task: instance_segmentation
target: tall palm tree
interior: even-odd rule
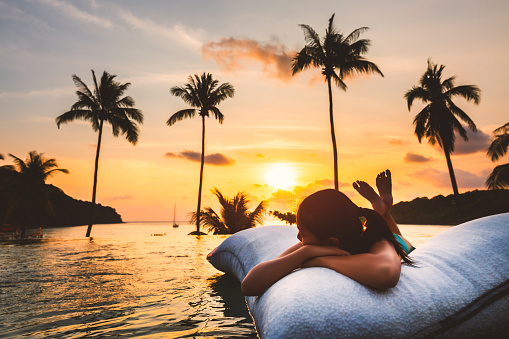
[[[496,161],[500,158],[507,154],[509,146],[509,123],[508,123],[494,130],[494,139],[490,145],[487,154],[491,159],[492,161]],[[488,189],[500,189],[509,188],[509,163],[505,164],[496,166],[486,181],[486,185]]]
[[[122,97],[123,93],[128,89],[131,84],[127,83],[122,84],[114,80],[116,76],[104,71],[98,85],[95,74],[92,69],[94,88],[93,93],[88,87],[78,76],[74,75],[72,77],[75,84],[78,89],[76,92],[79,100],[74,103],[69,111],[62,114],[56,118],[56,123],[59,129],[60,125],[77,120],[84,120],[90,122],[94,131],[98,132],[98,138],[95,161],[94,179],[90,220],[87,230],[86,237],[90,237],[93,221],[97,182],[98,167],[103,128],[104,122],[109,123],[112,127],[112,133],[116,138],[120,133],[126,138],[128,142],[134,145],[137,143],[139,134],[137,123],[143,123],[143,116],[142,112],[134,107],[134,100],[129,96]]]
[[[67,169],[58,168],[56,160],[52,158],[45,158],[42,153],[31,151],[25,161],[11,154],[8,155],[13,158],[14,166],[10,165],[2,166],[0,173],[1,178],[0,193],[0,197],[7,205],[4,211],[4,218],[8,218],[11,213],[16,209],[21,210],[24,217],[21,227],[23,238],[29,216],[36,214],[36,211],[41,210],[47,213],[53,213],[53,209],[48,196],[48,189],[45,183],[46,179],[58,172],[69,173]]]
[[[216,188],[210,191],[216,196],[221,206],[219,216],[211,207],[206,207],[202,214],[202,218],[200,221],[203,226],[208,227],[208,231],[214,234],[232,234],[242,230],[254,227],[258,224],[262,224],[267,203],[263,201],[251,212],[247,209],[250,201],[247,195],[243,192],[238,192],[232,199],[225,196]],[[196,221],[197,213],[193,213],[191,221]]]
[[[329,20],[329,25],[322,40],[314,29],[307,25],[300,25],[304,32],[306,43],[305,47],[295,56],[292,62],[292,73],[293,75],[312,66],[318,68],[322,68],[322,74],[327,82],[328,87],[330,124],[334,159],[334,179],[335,189],[339,189],[338,176],[338,158],[333,116],[332,79],[340,89],[347,91],[347,86],[344,81],[345,77],[349,77],[361,73],[377,73],[384,77],[377,65],[365,59],[363,55],[367,53],[369,48],[370,40],[366,39],[359,39],[360,34],[368,30],[368,27],[362,27],[355,30],[346,36],[342,35],[333,25],[334,13]]]
[[[455,76],[442,80],[444,65],[437,66],[429,58],[426,72],[422,75],[419,82],[419,86],[414,86],[403,95],[407,99],[408,110],[410,111],[414,100],[419,99],[426,105],[415,117],[413,123],[415,127],[415,133],[420,144],[423,138],[427,138],[429,143],[433,145],[437,144],[444,150],[457,207],[460,211],[458,189],[450,155],[454,152],[455,132],[458,132],[461,137],[466,141],[468,140],[467,133],[460,121],[461,120],[467,124],[468,128],[475,132],[477,131],[476,125],[469,116],[452,101],[453,97],[458,96],[472,102],[477,105],[480,101],[480,89],[474,85],[467,85],[455,86]]]
[[[167,121],[167,125],[171,126],[177,122],[187,118],[193,118],[197,113],[202,119],[202,132],[201,155],[200,177],[196,218],[197,231],[191,234],[201,234],[199,229],[200,225],[201,198],[202,190],[204,161],[205,147],[205,117],[209,117],[210,112],[221,125],[225,117],[216,106],[226,98],[234,96],[234,87],[228,83],[224,83],[220,85],[218,81],[213,79],[212,75],[208,73],[204,73],[200,76],[196,75],[188,77],[188,83],[183,86],[178,86],[172,87],[170,91],[172,95],[180,97],[193,108],[180,110],[172,115]]]

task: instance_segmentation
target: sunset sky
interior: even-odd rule
[[[403,94],[416,84],[426,69],[428,57],[438,64],[445,64],[445,77],[456,75],[456,85],[477,85],[482,91],[480,106],[456,97],[455,102],[473,119],[479,130],[468,143],[458,142],[452,158],[460,192],[483,188],[487,176],[498,163],[492,163],[486,155],[492,131],[509,121],[506,98],[509,73],[509,4],[506,0],[402,1],[126,1],[0,0],[0,153],[7,157],[0,165],[11,164],[8,152],[24,159],[32,149],[56,159],[60,167],[68,169],[70,174],[58,174],[48,180],[74,198],[91,201],[97,135],[87,122],[78,121],[57,127],[54,118],[67,111],[77,99],[71,75],[75,74],[92,86],[91,68],[99,75],[105,70],[116,75],[118,81],[132,84],[127,92],[146,117],[136,147],[121,137],[113,138],[109,125],[105,127],[99,166],[98,202],[116,208],[125,221],[146,221],[169,220],[173,218],[173,205],[177,204],[177,219],[183,220],[196,208],[201,140],[201,122],[199,118],[181,121],[168,128],[166,121],[175,112],[188,107],[182,100],[170,94],[170,87],[185,84],[189,75],[210,72],[220,83],[229,82],[235,87],[235,97],[218,105],[226,119],[222,125],[210,117],[206,122],[206,162],[202,206],[219,207],[210,190],[215,187],[228,196],[244,190],[251,197],[253,209],[260,200],[269,200],[269,210],[293,210],[297,199],[316,190],[333,186],[332,152],[329,127],[327,87],[318,69],[311,69],[291,77],[290,58],[306,44],[300,24],[308,24],[322,36],[333,12],[338,29],[346,34],[359,27],[370,27],[361,37],[372,40],[367,59],[377,64],[385,76],[361,76],[346,80],[348,91],[333,88],[341,190],[363,207],[369,206],[352,188],[351,183],[358,178],[373,184],[377,173],[389,167],[393,173],[395,202],[422,196],[449,195],[452,191],[443,150],[416,141],[412,120],[424,105],[417,101],[409,113]]]

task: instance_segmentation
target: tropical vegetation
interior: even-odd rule
[[[25,230],[31,223],[36,222],[38,216],[49,214],[54,214],[53,207],[49,199],[49,193],[47,185],[45,183],[46,179],[58,172],[65,173],[70,173],[67,169],[58,168],[58,165],[55,159],[44,157],[43,153],[39,153],[35,151],[30,151],[25,161],[9,153],[9,156],[13,159],[14,165],[7,165],[0,167],[0,200],[2,204],[1,215],[0,214],[2,224],[13,213],[21,214],[23,218],[20,222],[22,232],[21,236],[25,236]]]
[[[367,53],[370,45],[370,40],[366,39],[359,39],[360,34],[368,30],[368,27],[362,27],[355,30],[346,36],[340,33],[334,26],[334,13],[329,20],[329,25],[322,40],[312,27],[304,24],[300,25],[304,32],[306,44],[297,54],[292,61],[292,75],[308,68],[313,67],[320,68],[328,86],[329,106],[329,115],[334,161],[334,180],[335,190],[339,189],[338,172],[338,159],[337,148],[334,124],[332,91],[332,81],[343,91],[347,90],[345,79],[356,74],[363,74],[375,73],[384,76],[376,64],[365,59],[363,55]]]
[[[269,211],[269,214],[272,215],[282,221],[285,221],[286,224],[290,224],[291,225],[296,224],[296,214],[291,212],[281,212],[277,210],[273,211]]]
[[[500,158],[507,154],[509,146],[509,122],[493,131],[494,139],[490,145],[487,154],[491,159],[494,162]],[[501,165],[495,167],[487,179],[485,184],[489,190],[509,188],[509,163]]]
[[[398,224],[448,225],[454,225],[458,224],[456,207],[454,206],[455,198],[453,194],[447,196],[439,195],[432,198],[423,197],[417,198],[411,201],[403,201],[396,204],[391,208],[391,215]],[[475,190],[460,194],[463,208],[463,222],[472,220],[491,215],[509,212],[509,190]]]
[[[143,123],[143,113],[138,109],[134,108],[135,102],[130,96],[123,96],[125,91],[130,87],[130,83],[120,83],[114,80],[117,76],[104,71],[98,85],[94,70],[92,70],[93,84],[94,82],[93,93],[89,88],[78,76],[74,75],[72,77],[75,84],[78,89],[76,92],[78,99],[72,106],[70,110],[62,114],[56,118],[56,123],[59,129],[60,125],[77,120],[84,120],[90,122],[94,131],[98,133],[98,139],[96,151],[92,200],[90,215],[90,221],[87,230],[86,237],[90,236],[91,231],[94,218],[94,209],[96,202],[97,179],[99,159],[102,138],[103,126],[105,122],[111,125],[113,136],[118,137],[120,134],[124,136],[128,142],[134,145],[138,142],[139,132],[137,123]]]
[[[172,87],[170,91],[172,95],[179,97],[192,108],[180,110],[173,114],[167,121],[167,126],[172,126],[177,122],[187,118],[193,118],[197,114],[201,117],[202,123],[201,158],[200,173],[197,209],[194,219],[196,226],[196,231],[191,233],[198,235],[203,234],[200,232],[201,216],[201,200],[203,180],[203,174],[205,151],[205,119],[210,113],[222,124],[224,117],[223,113],[216,106],[226,99],[234,96],[234,87],[228,83],[219,84],[217,80],[213,79],[212,75],[208,73],[204,73],[200,76],[196,74],[188,77],[188,83],[183,86],[178,86]]]
[[[262,224],[267,203],[262,200],[253,211],[248,211],[250,200],[245,192],[237,192],[233,198],[229,198],[225,196],[216,188],[210,191],[216,196],[221,207],[218,215],[211,207],[206,207],[201,213],[202,218],[200,220],[201,226],[208,228],[208,231],[214,234],[231,234],[254,227],[258,224]],[[192,213],[191,222],[197,222],[197,213]]]
[[[451,155],[454,151],[454,145],[456,138],[455,134],[456,132],[466,141],[468,140],[467,133],[461,122],[465,122],[470,130],[477,132],[476,125],[468,115],[451,100],[455,97],[461,97],[469,102],[471,101],[475,104],[479,104],[481,91],[476,85],[467,85],[455,86],[455,75],[446,79],[442,79],[444,67],[446,66],[442,65],[438,66],[428,59],[428,65],[425,73],[421,76],[418,86],[414,86],[404,94],[407,102],[409,112],[415,99],[420,100],[426,105],[415,117],[413,123],[415,130],[414,132],[420,144],[423,138],[427,138],[429,143],[432,145],[438,144],[444,151],[455,198],[459,210],[461,211],[458,188],[451,160]]]

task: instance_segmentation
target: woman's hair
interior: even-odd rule
[[[307,197],[300,203],[297,214],[297,223],[302,227],[309,231],[321,241],[325,241],[329,238],[333,237],[339,239],[339,248],[347,251],[352,254],[367,253],[374,243],[382,239],[388,240],[394,247],[398,254],[405,263],[411,264],[412,261],[403,249],[401,245],[395,238],[382,216],[372,209],[361,208],[356,205],[343,193],[333,189],[327,189],[313,193]],[[364,218],[365,224],[360,220]]]

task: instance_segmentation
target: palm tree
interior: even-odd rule
[[[94,179],[90,220],[87,230],[86,237],[90,237],[93,221],[97,182],[98,166],[102,135],[104,122],[109,123],[112,127],[113,136],[117,137],[121,133],[131,144],[135,145],[138,140],[139,131],[136,123],[143,123],[143,116],[142,112],[134,107],[134,100],[129,96],[122,97],[123,93],[128,89],[131,84],[127,83],[122,84],[114,80],[116,76],[104,71],[98,86],[94,70],[92,72],[94,87],[93,93],[84,82],[77,76],[73,75],[73,80],[78,89],[76,92],[78,99],[72,106],[68,112],[64,113],[56,118],[56,123],[58,127],[63,124],[77,120],[85,120],[90,122],[94,131],[98,132],[98,138],[95,161]]]
[[[494,130],[494,139],[490,145],[487,154],[491,159],[493,161],[497,161],[501,157],[507,154],[509,146],[509,123],[508,123]],[[509,163],[497,166],[496,166],[486,181],[486,185],[488,189],[500,189],[509,188]]]
[[[224,83],[218,86],[218,81],[213,79],[211,74],[204,73],[200,76],[196,75],[188,77],[188,83],[181,87],[179,86],[172,87],[170,91],[172,95],[180,97],[193,108],[180,110],[172,115],[167,121],[167,125],[171,126],[177,122],[187,118],[193,118],[197,113],[202,119],[202,133],[200,179],[199,183],[198,202],[196,216],[196,223],[197,231],[190,234],[201,234],[199,229],[200,224],[201,199],[203,176],[205,145],[205,117],[208,117],[211,112],[221,125],[225,117],[216,106],[222,101],[229,97],[234,97],[234,87],[228,83]]]
[[[427,138],[429,143],[432,145],[438,144],[444,151],[455,198],[458,209],[460,211],[458,190],[450,155],[454,152],[455,131],[466,141],[468,140],[467,133],[465,129],[458,118],[467,124],[468,128],[475,132],[477,131],[476,125],[464,111],[454,104],[452,98],[456,96],[462,97],[468,101],[472,101],[477,105],[480,101],[480,89],[474,85],[469,85],[455,86],[455,75],[442,81],[442,73],[445,67],[444,65],[437,66],[428,58],[428,66],[426,72],[422,75],[418,86],[414,86],[403,95],[407,99],[408,110],[410,111],[414,100],[419,99],[426,105],[415,117],[413,123],[415,127],[415,133],[420,144],[423,138]]]
[[[359,39],[360,34],[368,30],[368,27],[362,27],[355,30],[347,36],[343,35],[336,30],[333,23],[334,13],[329,20],[329,25],[322,40],[316,32],[309,26],[303,24],[299,26],[303,29],[306,42],[306,46],[295,56],[292,62],[292,74],[294,75],[299,72],[312,66],[318,68],[322,68],[322,74],[327,82],[329,98],[329,111],[331,132],[334,160],[334,179],[335,189],[339,189],[338,178],[338,158],[333,116],[332,79],[340,89],[347,91],[347,86],[344,81],[345,77],[349,77],[361,73],[377,73],[384,77],[377,65],[365,59],[363,55],[367,53],[370,45],[370,40],[364,39]]]
[[[250,201],[245,192],[238,192],[232,199],[225,196],[216,188],[210,191],[216,196],[221,206],[219,216],[212,208],[207,207],[201,212],[202,218],[200,221],[203,226],[208,227],[208,231],[214,234],[232,234],[250,228],[254,227],[258,224],[262,224],[267,202],[263,201],[251,212],[247,209]],[[191,219],[192,223],[196,221],[197,213],[193,213]]]
[[[45,183],[46,179],[58,172],[69,173],[68,170],[59,168],[55,159],[51,158],[45,158],[42,153],[31,151],[25,161],[11,154],[8,155],[13,158],[14,166],[10,165],[2,166],[0,173],[1,179],[0,196],[7,204],[4,214],[4,219],[8,218],[11,213],[16,209],[21,210],[24,219],[21,224],[23,238],[29,216],[33,215],[40,209],[47,213],[53,213],[53,209],[48,196],[48,189]]]

